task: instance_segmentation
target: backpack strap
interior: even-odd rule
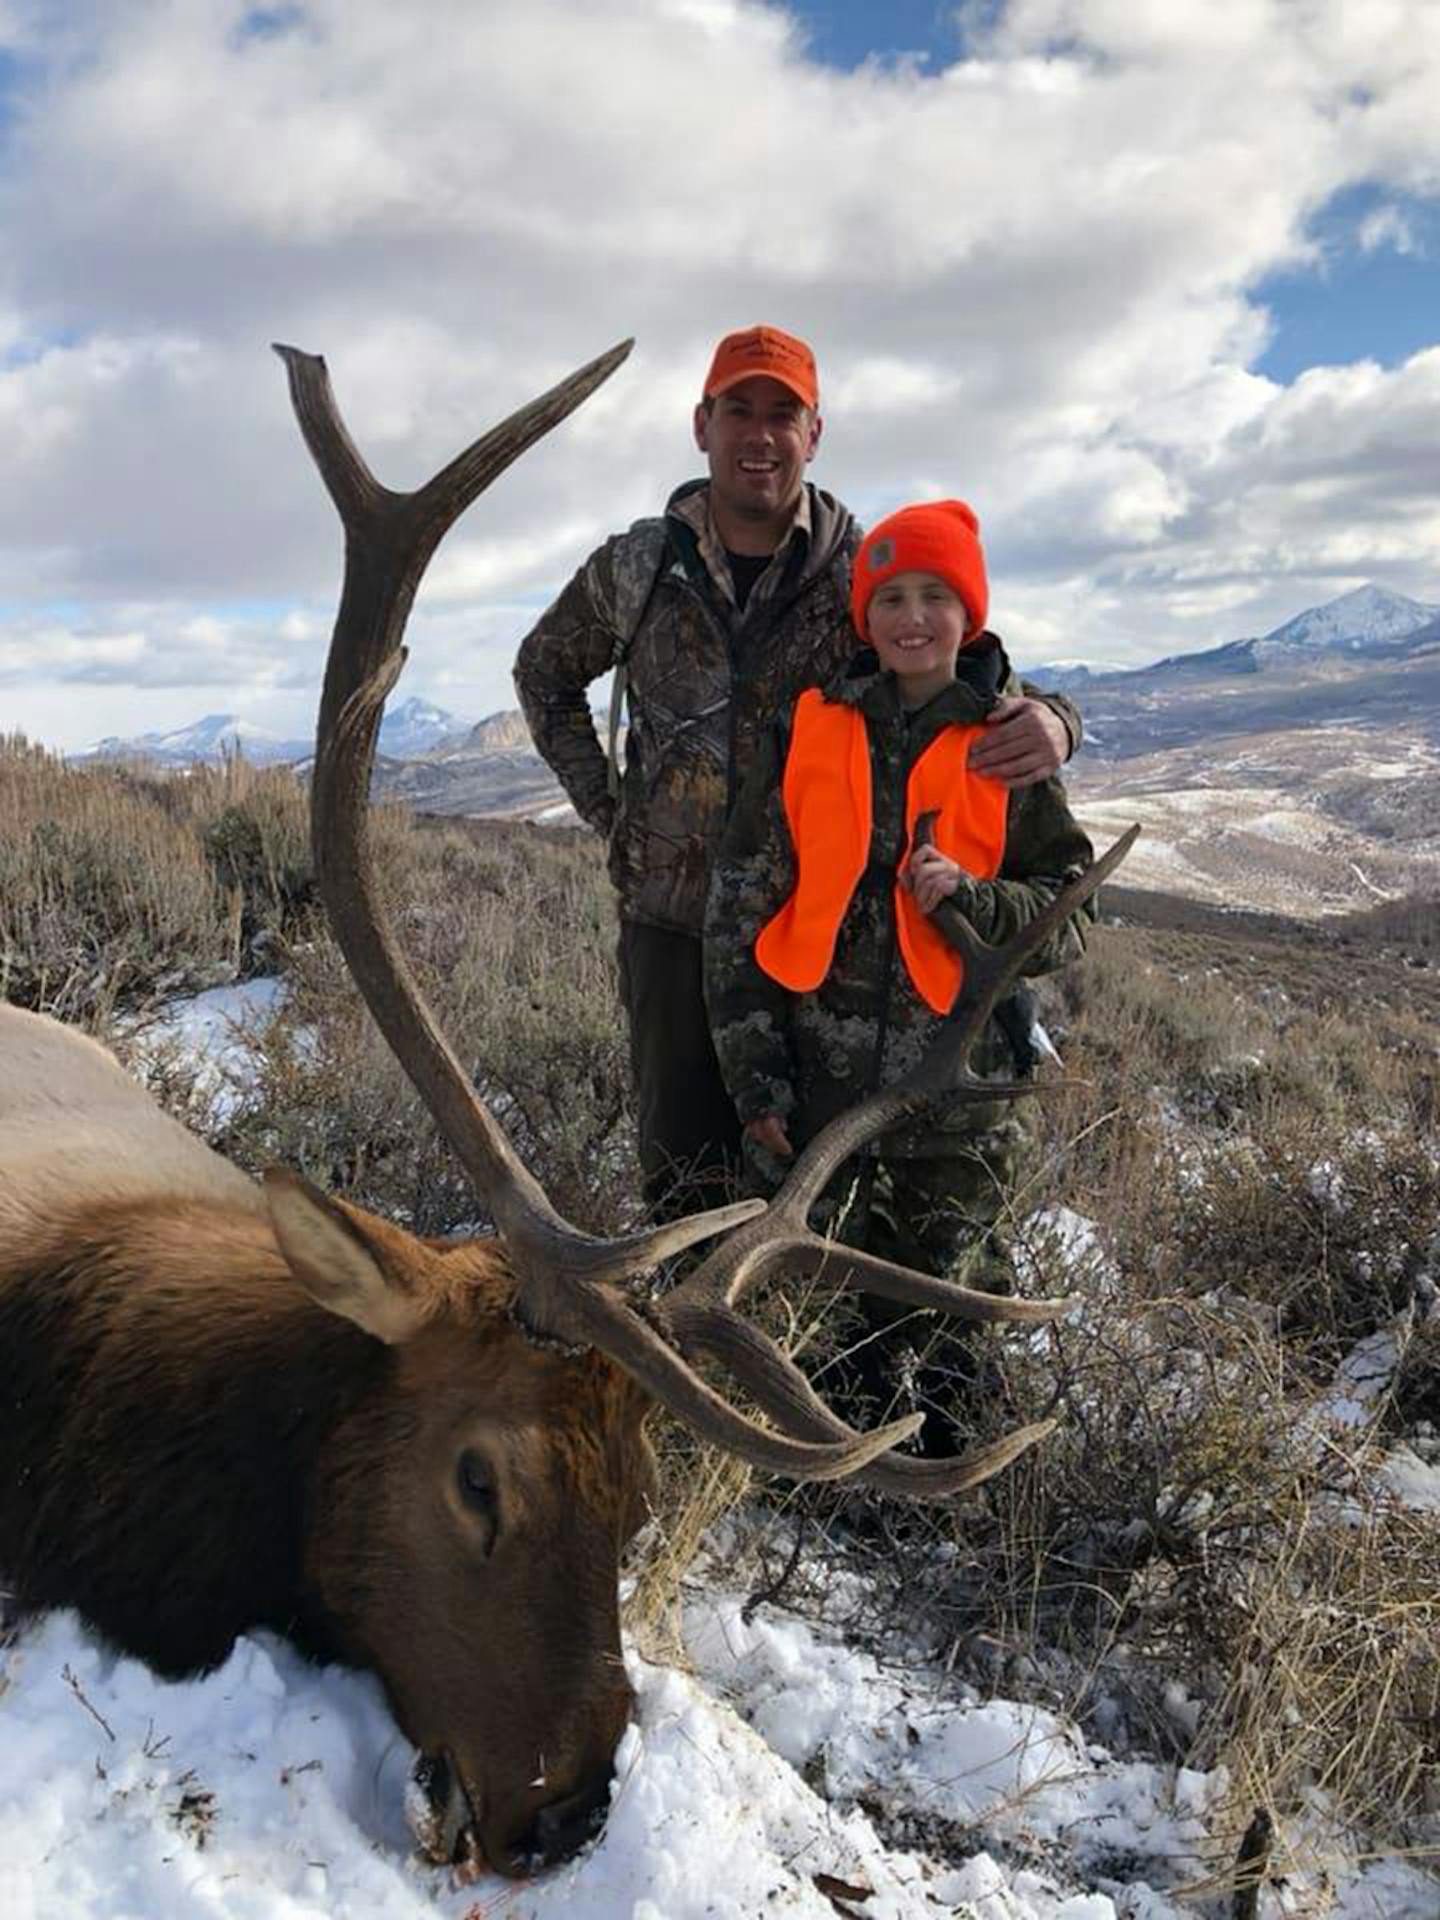
[[[631,645],[649,608],[658,581],[665,570],[670,538],[664,519],[649,519],[635,522],[624,537],[624,564],[618,568],[615,608],[616,641],[608,719],[607,752],[607,788],[612,800],[618,800],[620,785],[619,737],[628,691],[628,661]]]

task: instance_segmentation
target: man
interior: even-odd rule
[[[804,479],[823,432],[815,360],[807,344],[771,326],[729,333],[717,346],[692,423],[709,475],[676,489],[662,518],[638,522],[594,551],[521,645],[514,676],[531,735],[584,821],[609,839],[610,872],[620,896],[620,986],[629,1026],[645,1193],[652,1206],[670,1215],[717,1203],[739,1159],[739,1125],[711,1044],[703,996],[701,942],[710,862],[767,722],[843,665],[856,644],[849,619],[850,568],[862,531],[842,504]],[[985,738],[971,754],[972,767],[1017,788],[1049,777],[1080,742],[1080,716],[1063,696],[1033,697],[1006,678]],[[616,782],[595,730],[585,689],[616,666],[623,676],[630,714],[623,780]]]

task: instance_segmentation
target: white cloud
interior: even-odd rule
[[[1368,253],[1387,247],[1405,257],[1423,251],[1411,220],[1397,205],[1390,203],[1374,209],[1363,218],[1357,230],[1357,241],[1363,251]]]
[[[0,686],[20,724],[48,643],[50,674],[194,694],[236,708],[263,686],[290,701],[316,672],[340,571],[340,530],[294,429],[271,339],[325,352],[351,430],[382,481],[412,486],[506,411],[621,336],[639,336],[633,359],[585,409],[499,482],[442,547],[417,609],[410,691],[457,682],[504,705],[514,638],[596,538],[659,505],[670,485],[698,469],[688,418],[711,345],[723,329],[767,317],[808,335],[821,353],[827,431],[814,476],[866,514],[920,493],[963,493],[980,511],[995,574],[997,621],[1013,605],[1018,640],[1064,633],[1067,653],[1139,658],[1257,630],[1361,576],[1438,598],[1433,358],[1313,370],[1287,389],[1251,371],[1272,323],[1253,296],[1266,274],[1315,256],[1309,222],[1346,184],[1376,183],[1385,196],[1358,243],[1405,245],[1403,196],[1440,195],[1440,10],[1420,0],[1188,0],[1021,0],[967,12],[969,59],[937,74],[901,64],[840,74],[808,62],[798,21],[759,0],[537,0],[458,9],[446,0],[311,0],[286,31],[248,34],[240,1],[142,0],[120,10],[95,2],[35,16],[29,53],[44,78],[13,128],[0,207],[0,426]],[[103,651],[120,631],[144,640],[129,663]]]

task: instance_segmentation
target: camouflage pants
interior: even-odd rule
[[[834,1214],[830,1229],[840,1239],[897,1264],[985,1291],[1010,1292],[1014,1285],[1007,1221],[1020,1167],[1029,1143],[1028,1131],[1017,1115],[992,1132],[957,1143],[954,1154],[934,1158],[878,1159],[854,1179]],[[989,1330],[861,1294],[851,1343],[815,1383],[843,1416],[862,1425],[916,1410],[926,1417],[916,1443],[921,1454],[932,1456],[963,1450],[967,1410],[987,1388]]]

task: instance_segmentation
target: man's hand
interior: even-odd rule
[[[787,1134],[783,1118],[777,1114],[758,1116],[746,1123],[743,1129],[744,1135],[776,1156],[785,1159],[793,1157],[794,1151]]]
[[[1019,788],[1040,782],[1057,772],[1070,754],[1070,737],[1066,726],[1050,706],[1028,696],[1007,696],[1000,698],[986,719],[987,732],[976,741],[969,755],[969,768],[1010,788]]]

